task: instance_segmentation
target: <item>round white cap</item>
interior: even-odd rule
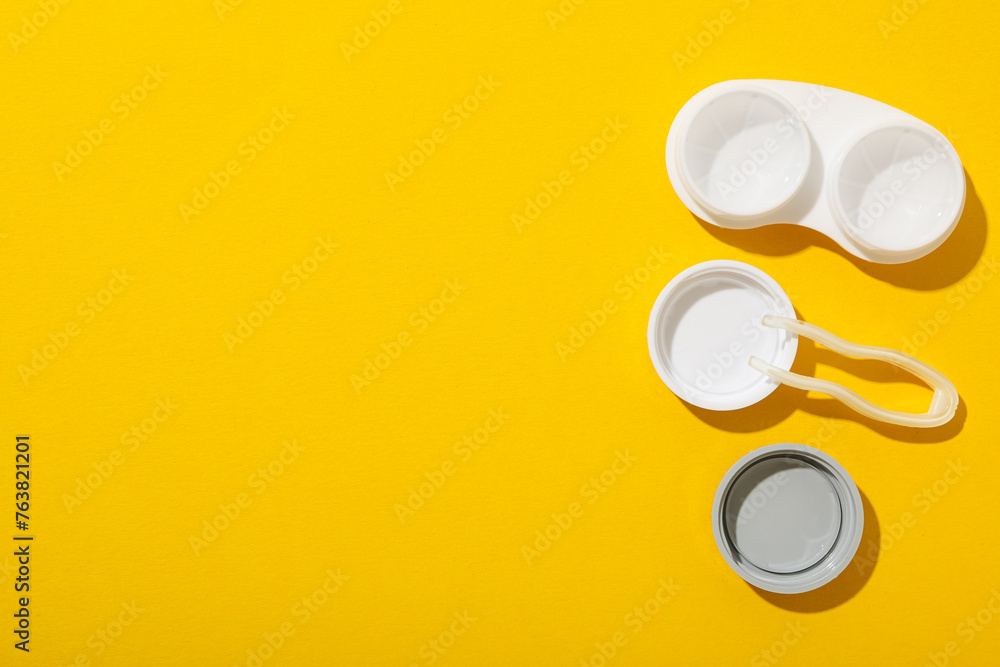
[[[651,360],[661,379],[681,399],[699,407],[715,410],[735,410],[754,404],[769,395],[779,384],[748,365],[750,357],[755,356],[784,370],[791,369],[797,347],[797,335],[782,329],[763,327],[763,316],[769,314],[794,318],[794,309],[787,295],[771,277],[751,265],[731,260],[714,260],[690,267],[673,278],[661,292],[653,306],[648,325],[648,344]]]

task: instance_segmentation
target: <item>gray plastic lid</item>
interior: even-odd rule
[[[856,485],[841,465],[820,450],[797,444],[775,444],[756,450],[740,459],[727,473],[718,487],[713,508],[713,526],[717,545],[730,567],[750,584],[776,593],[800,593],[823,586],[841,573],[855,555],[863,530],[863,507]]]

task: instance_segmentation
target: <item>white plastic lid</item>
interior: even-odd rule
[[[666,385],[680,398],[699,407],[715,410],[735,410],[754,404],[768,395],[780,384],[749,366],[749,358],[754,355],[781,369],[790,370],[797,348],[797,335],[783,329],[763,327],[763,316],[769,314],[794,318],[794,309],[787,295],[772,278],[751,265],[731,260],[714,260],[690,267],[673,278],[660,293],[651,312],[647,335],[650,357],[657,372]]]

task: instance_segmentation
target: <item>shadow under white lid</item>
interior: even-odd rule
[[[787,574],[802,571],[821,561],[832,549],[841,530],[842,516],[841,503],[837,492],[827,475],[812,465],[797,458],[780,456],[765,459],[746,468],[733,483],[724,507],[727,530],[734,546],[741,556],[760,569],[775,573]]]

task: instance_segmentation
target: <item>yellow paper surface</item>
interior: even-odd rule
[[[835,665],[995,665],[1000,658],[996,333],[1000,319],[995,240],[986,230],[998,198],[998,8],[984,2],[611,2],[606,0],[479,3],[415,0],[352,2],[7,0],[0,11],[3,93],[0,97],[0,251],[5,267],[2,308],[0,595],[1,665]],[[730,233],[697,222],[673,193],[662,160],[667,130],[679,106],[704,86],[735,77],[808,81],[863,94],[905,110],[941,129],[962,156],[970,184],[965,215],[950,241],[924,260],[900,266],[865,265],[816,233],[782,227]],[[646,350],[647,315],[659,290],[681,269],[716,257],[747,261],[777,279],[804,318],[852,341],[908,350],[946,373],[963,397],[954,423],[922,433],[877,426],[820,397],[782,389],[750,410],[712,414],[682,404],[656,376]],[[846,467],[866,498],[867,528],[859,558],[830,588],[794,599],[755,592],[726,567],[711,536],[710,510],[717,483],[731,464],[751,449],[783,440],[818,445]],[[930,392],[884,366],[843,360],[803,341],[795,369],[843,382],[890,408],[923,411]],[[18,600],[14,535],[30,535],[30,654],[15,649]],[[30,441],[30,529],[14,527],[17,435]],[[580,328],[591,334],[565,352]]]

